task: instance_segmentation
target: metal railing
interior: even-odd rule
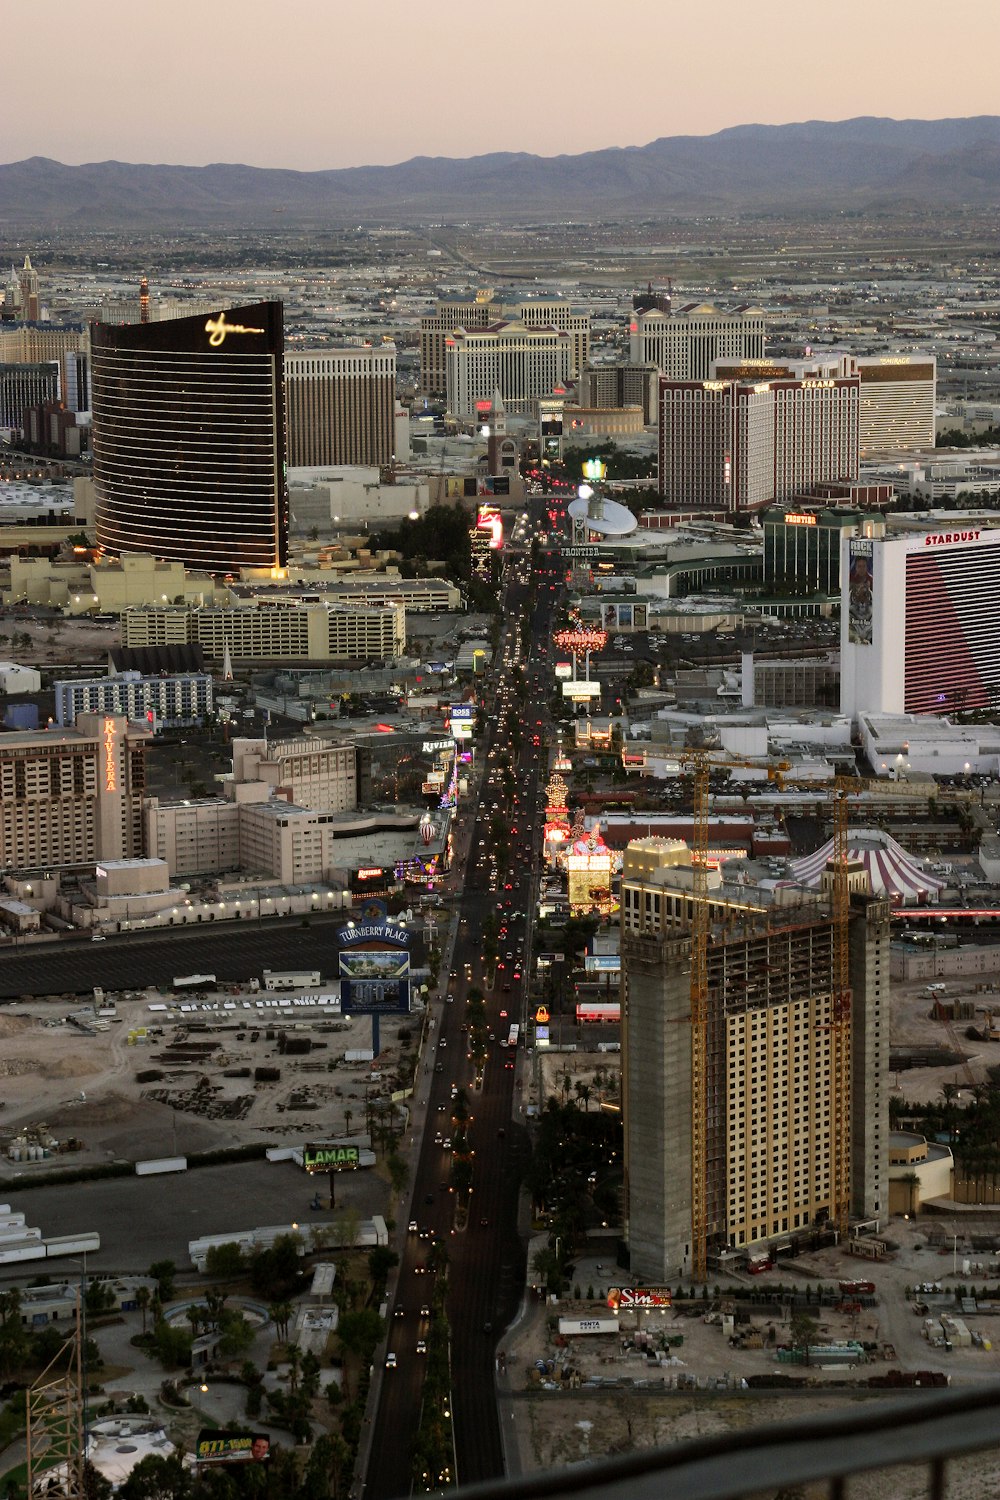
[[[546,1500],[563,1495],[578,1500],[774,1500],[774,1496],[806,1485],[811,1498],[822,1484],[829,1500],[847,1500],[852,1492],[851,1478],[917,1468],[925,1478],[927,1500],[962,1500],[962,1489],[949,1488],[949,1463],[963,1456],[1000,1446],[1000,1382],[986,1387],[913,1396],[903,1401],[871,1398],[863,1409],[766,1426],[556,1471],[547,1470],[515,1480],[480,1485],[461,1492],[469,1500]]]

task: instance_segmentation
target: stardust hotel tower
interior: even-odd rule
[[[268,302],[149,324],[91,324],[95,520],[98,545],[109,554],[144,553],[217,574],[285,565],[287,543],[287,508],[283,384],[283,327],[281,302]]]

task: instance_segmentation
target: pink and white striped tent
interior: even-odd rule
[[[944,886],[945,882],[928,873],[917,859],[911,855],[891,836],[878,830],[856,830],[848,833],[850,860],[862,862],[866,868],[873,894],[888,896],[897,901],[921,903],[937,896]],[[814,888],[820,886],[822,875],[834,850],[831,838],[815,852],[791,863],[791,870],[799,884]]]

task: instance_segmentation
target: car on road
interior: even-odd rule
[[[418,1230],[418,1225],[416,1219],[410,1219],[408,1226],[408,1233],[416,1233]]]
[[[386,1354],[385,1367],[388,1370],[396,1370],[398,1366],[397,1356],[393,1351]]]
[[[422,1338],[417,1340],[416,1347],[416,1353],[419,1355],[426,1355],[427,1350],[426,1341]]]

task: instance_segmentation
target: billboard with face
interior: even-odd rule
[[[873,638],[874,569],[873,546],[871,539],[855,538],[849,542],[848,615],[848,643],[859,645],[872,645]]]

